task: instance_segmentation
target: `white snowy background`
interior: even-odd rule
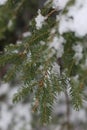
[[[4,100],[0,101],[0,130],[31,130],[31,118],[32,120],[31,113],[31,106],[28,104],[23,104],[21,103],[17,104],[13,104],[12,102],[12,98],[13,94],[17,91],[18,86],[14,88],[10,88],[9,84],[3,83],[1,83],[0,86],[0,97],[4,95],[7,95],[6,100],[2,99]],[[82,36],[80,37],[87,35],[87,0],[76,0],[74,5],[68,8],[68,13],[66,14],[67,15],[57,16],[56,20],[60,20],[59,27],[58,29],[60,33],[61,34],[65,33],[63,32],[74,31],[76,35],[77,36]],[[87,111],[85,111],[84,109],[79,110],[81,111],[76,111],[72,109],[71,108],[71,113],[70,118],[71,122],[75,123],[78,122],[86,123],[87,125]],[[58,103],[55,104],[55,115],[61,113],[65,113],[66,109],[66,107],[64,103],[64,95],[62,93],[59,98],[58,96]],[[63,9],[69,0],[53,0],[52,8],[59,9]],[[43,16],[41,14],[40,9],[36,18],[36,28],[39,29],[41,28],[46,18]],[[53,40],[52,45],[53,46],[57,47],[57,50],[59,47],[59,54],[62,55],[63,51],[62,45],[57,45],[58,41],[63,42],[60,40],[62,40],[61,38],[59,39],[55,37]],[[7,0],[0,0],[0,5],[4,5],[5,4]],[[73,47],[76,52],[76,54],[80,53],[80,55],[82,51],[78,52],[78,48],[76,51],[76,47]],[[62,104],[58,106],[58,104],[62,99],[63,103],[64,104]],[[56,126],[55,130],[59,130],[60,128],[60,126]],[[84,105],[86,109],[87,110],[87,103],[85,102],[83,103],[86,105]],[[77,128],[76,126],[76,130],[82,130],[81,128]],[[72,17],[74,19],[69,19]],[[61,48],[61,52],[60,50]],[[80,57],[81,59],[81,56]]]

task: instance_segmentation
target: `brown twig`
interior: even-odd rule
[[[51,16],[55,11],[56,13],[56,9],[53,10],[45,16],[47,17],[47,18]]]

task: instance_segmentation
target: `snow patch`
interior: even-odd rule
[[[75,51],[75,54],[73,58],[76,60],[76,64],[78,64],[81,59],[82,59],[83,55],[82,51],[83,53],[83,46],[79,44],[76,45],[73,45],[72,49]]]
[[[58,37],[56,35],[50,43],[50,47],[55,49],[56,51],[57,49],[57,57],[62,57],[62,56],[64,52],[64,48],[63,44],[65,41],[63,37]]]
[[[35,19],[36,24],[36,28],[37,30],[41,29],[42,25],[43,25],[45,20],[46,20],[46,17],[42,16],[40,8],[38,11],[38,15]]]
[[[7,1],[8,0],[0,0],[0,5],[4,5]]]
[[[72,6],[68,8],[68,13],[66,15],[62,15],[60,19],[60,22],[58,28],[60,29],[58,29],[60,33],[61,34],[65,33],[63,32],[74,31],[77,36],[85,36],[87,33],[87,0],[82,0],[84,1],[78,0],[76,0],[75,4]]]
[[[53,8],[57,10],[63,9],[66,5],[68,1],[69,0],[53,0],[52,7]]]

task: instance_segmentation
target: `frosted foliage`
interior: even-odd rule
[[[79,75],[76,75],[71,78],[75,81],[73,82],[79,82]]]
[[[24,37],[32,36],[31,35],[31,33],[27,31],[28,32],[25,32],[21,35]]]
[[[83,47],[79,44],[75,45],[71,48],[75,51],[75,54],[73,58],[76,60],[76,63],[77,65],[82,58],[83,56],[82,50],[83,52]]]
[[[9,20],[8,24],[8,28],[11,28],[13,24],[12,20]]]
[[[59,75],[57,76],[60,76],[60,66],[56,63],[53,64],[52,73]]]
[[[11,102],[12,101],[12,97],[15,92],[14,92],[13,88],[10,88],[9,84],[2,84],[0,87],[0,96],[6,95],[6,98],[4,102],[2,101],[0,101],[0,130],[24,130],[31,130],[31,110],[29,102],[25,104],[23,104],[21,103],[16,105]],[[87,35],[87,0],[75,0],[75,4],[70,7],[67,7],[68,11],[65,15],[63,12],[62,16],[60,12],[60,15],[56,16],[56,21],[59,22],[57,29],[58,30],[61,35],[65,32],[69,32],[70,31],[75,32],[76,37],[77,36],[82,36],[80,37]],[[68,43],[65,43],[65,39],[63,37],[59,37],[59,35],[54,36],[55,35],[56,31],[55,27],[51,30],[51,34],[55,37],[53,37],[49,44],[50,49],[51,48],[55,48],[52,50],[56,50],[57,54],[57,58],[63,57],[62,56],[64,52],[64,44],[66,44]],[[87,122],[87,119],[85,111],[86,110],[74,111],[71,109],[70,121],[76,123],[77,120],[84,122]],[[75,61],[76,65],[78,65],[80,61],[83,57],[83,48],[84,44],[80,45],[82,44],[78,43],[76,45],[74,42],[72,48],[74,52],[75,53],[73,58]],[[62,96],[60,95],[57,100],[58,104],[55,104],[55,111],[54,111],[56,115],[63,113],[66,113],[66,104],[64,104],[65,102],[65,97],[63,94]],[[37,17],[35,19],[36,25],[36,29],[38,30],[42,28],[42,27],[45,23],[45,20],[48,18],[41,14],[41,10],[39,8]],[[63,10],[69,0],[52,0],[52,8],[58,10]],[[58,63],[53,63],[52,70],[52,72],[60,76],[60,65],[56,64]],[[24,32],[21,36],[25,38],[28,37],[32,35],[30,32]],[[71,78],[74,80],[74,82],[79,83],[79,76],[78,74]],[[85,63],[80,65],[82,66],[80,67],[87,69],[87,59],[85,59]],[[11,20],[9,20],[8,24],[8,28],[12,27],[13,24]],[[5,4],[7,0],[0,0],[0,5],[4,5]],[[28,61],[31,60],[31,53],[27,53]],[[17,45],[23,44],[22,43],[22,41],[20,39],[17,41]],[[44,41],[40,41],[40,44],[43,45],[46,43]],[[68,80],[66,82],[68,87],[66,88],[70,88]],[[44,69],[42,68],[44,67],[40,66],[40,70]],[[55,130],[59,130],[61,128],[58,128]],[[87,47],[87,43],[84,43],[86,44],[85,46]],[[14,53],[19,53],[15,51]],[[84,104],[87,105],[87,102]],[[51,0],[47,0],[49,1]]]
[[[81,65],[82,69],[87,69],[87,59],[86,59],[84,64]]]
[[[36,24],[36,28],[39,30],[42,26],[43,25],[46,18],[47,17],[42,16],[40,8],[38,11],[38,15],[35,19]]]
[[[55,36],[50,44],[50,47],[52,47],[56,49],[57,51],[57,56],[60,57],[62,56],[64,52],[64,48],[63,43],[66,41],[61,37],[57,38],[59,37]]]
[[[83,47],[79,44],[73,46],[73,50],[78,53],[81,53],[83,51]]]

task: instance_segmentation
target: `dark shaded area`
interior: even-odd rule
[[[12,30],[9,30],[7,27],[6,29],[3,33],[4,37],[0,39],[0,53],[4,51],[3,50],[5,46],[6,45],[11,44],[9,43],[16,44],[16,41],[21,39],[21,37],[22,33],[27,31],[28,29],[29,31],[28,25],[30,20],[35,16],[38,9],[38,8],[42,8],[43,7],[43,3],[47,0],[36,0],[38,1],[32,0],[26,0],[23,5],[20,9],[21,10],[16,13],[15,26]],[[18,3],[16,2],[18,1],[14,1],[14,4]]]

